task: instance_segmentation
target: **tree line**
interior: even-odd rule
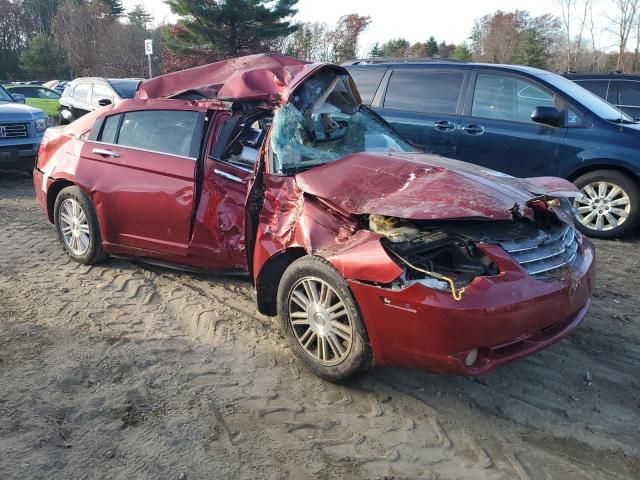
[[[294,22],[298,0],[165,0],[178,19],[175,23],[156,26],[150,13],[140,4],[126,12],[120,0],[0,0],[0,80],[68,78],[91,75],[113,77],[144,77],[147,73],[147,61],[143,49],[144,40],[151,37],[155,44],[153,60],[154,73],[166,73],[240,55],[265,52],[278,52],[308,60],[339,63],[362,55],[372,57],[434,57],[497,63],[512,63],[539,67],[560,72],[569,70],[588,71],[618,70],[628,72],[640,72],[640,0],[557,0],[559,15],[547,14],[535,17],[525,10],[492,12],[475,21],[467,41],[456,44],[425,35],[423,42],[410,42],[402,37],[375,43],[365,52],[358,48],[361,36],[371,23],[371,18],[354,13],[341,17],[335,25],[319,22]],[[615,48],[601,48],[598,42],[603,33],[616,41]],[[597,8],[605,8],[605,14],[594,13]]]

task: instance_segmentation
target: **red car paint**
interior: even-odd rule
[[[278,108],[309,76],[325,67],[344,73],[341,67],[307,63],[285,57],[261,55],[201,67],[142,82],[137,99],[123,101],[91,113],[64,128],[48,131],[33,175],[37,201],[51,221],[55,196],[65,185],[76,184],[90,196],[97,211],[104,250],[115,255],[139,256],[212,271],[249,271],[258,294],[258,304],[264,313],[273,314],[272,302],[261,297],[272,293],[282,271],[274,268],[279,258],[289,262],[304,254],[325,257],[347,281],[361,311],[377,364],[427,368],[433,371],[473,375],[489,371],[496,366],[551,345],[571,331],[585,316],[595,276],[594,247],[581,235],[575,270],[580,280],[573,287],[561,280],[543,281],[531,277],[501,247],[493,244],[478,245],[499,269],[499,275],[476,277],[466,288],[462,301],[454,301],[451,294],[418,284],[400,290],[389,285],[404,272],[381,245],[381,235],[363,227],[357,215],[380,214],[415,220],[487,219],[509,221],[517,204],[522,215],[532,218],[535,213],[525,204],[537,195],[575,190],[567,181],[545,178],[520,180],[457,161],[417,154],[355,154],[294,176],[277,175],[270,171],[268,138],[263,143],[255,174],[209,156],[231,111],[223,102],[161,99],[193,89],[227,99],[262,100],[265,108]],[[108,145],[121,157],[107,158],[92,152],[100,144],[90,139],[90,131],[97,120],[116,113],[141,110],[189,110],[203,112],[212,118],[199,161],[203,167],[199,176],[194,159],[129,149],[118,145]],[[463,361],[469,350],[479,348],[479,360],[470,368]]]

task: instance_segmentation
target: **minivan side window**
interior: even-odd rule
[[[503,120],[527,123],[532,123],[531,116],[534,109],[539,106],[555,107],[556,95],[532,82],[510,76],[489,74],[478,74],[475,87],[471,114],[475,117]]]
[[[363,103],[368,105],[370,105],[377,90],[386,71],[386,68],[351,68],[348,70],[351,77],[353,78],[361,97]]]
[[[609,80],[577,80],[574,82],[586,89],[590,91],[596,95],[606,100],[608,90]]]
[[[452,114],[456,113],[458,103],[464,78],[464,71],[441,71],[395,70],[391,76],[384,102],[384,108],[433,113]]]
[[[619,105],[623,106],[636,107],[640,106],[640,82],[634,81],[630,81],[622,80],[618,82],[618,87]]]
[[[191,146],[198,121],[198,112],[190,111],[177,111],[155,110],[153,111],[137,111],[125,113],[121,125],[117,141],[118,145],[126,146],[145,150],[187,157],[191,157]]]

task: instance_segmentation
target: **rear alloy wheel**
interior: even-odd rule
[[[60,241],[68,255],[75,260],[84,264],[91,264],[98,263],[106,259],[107,255],[102,248],[97,216],[93,205],[88,197],[79,187],[72,186],[63,189],[56,198],[54,209],[54,219]]]
[[[360,313],[344,279],[327,261],[319,257],[308,256],[300,259],[291,264],[283,276],[278,289],[278,311],[284,331],[295,355],[312,371],[319,376],[331,381],[340,381],[364,371],[371,364],[371,354],[365,329],[361,320]]]
[[[588,173],[578,178],[575,183],[581,191],[583,197],[574,201],[574,206],[577,210],[576,217],[578,228],[587,235],[598,238],[614,238],[624,236],[636,227],[640,219],[640,196],[637,185],[625,175],[617,171],[601,170]]]

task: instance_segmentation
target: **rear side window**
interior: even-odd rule
[[[619,105],[624,106],[640,106],[640,82],[630,81],[619,81],[618,85]]]
[[[395,70],[391,76],[384,103],[384,108],[422,112],[451,114],[456,112],[465,73],[460,71],[442,72]]]
[[[198,121],[198,112],[188,111],[164,111],[139,111],[125,113],[120,128],[117,144],[146,150],[187,157],[191,157],[191,147]]]
[[[598,96],[606,100],[607,99],[607,95],[609,80],[580,80],[575,82],[576,83],[586,89]]]
[[[118,127],[121,115],[115,115],[106,118],[103,124],[100,139],[101,142],[114,144],[116,143]]]
[[[374,96],[386,71],[386,68],[356,68],[354,69],[349,69],[349,73],[353,79],[364,104],[371,104]]]

